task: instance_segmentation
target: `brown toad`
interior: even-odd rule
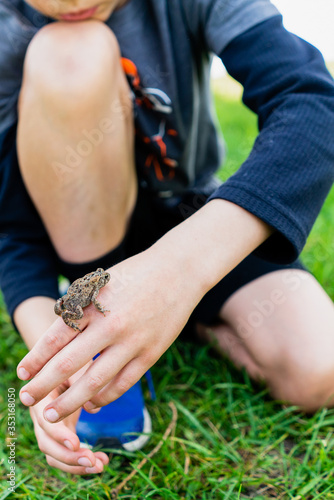
[[[54,309],[55,313],[61,317],[67,325],[77,331],[82,332],[75,322],[83,317],[83,308],[87,306],[92,302],[98,311],[102,312],[105,316],[105,312],[109,312],[97,301],[97,297],[99,290],[109,282],[110,278],[110,274],[99,267],[96,271],[92,272],[74,281],[70,286],[66,294],[57,300]]]

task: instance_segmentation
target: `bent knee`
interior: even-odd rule
[[[82,101],[91,95],[100,96],[103,88],[112,92],[112,86],[117,80],[114,75],[120,72],[120,49],[115,36],[108,26],[98,21],[92,20],[83,22],[72,23],[58,22],[50,24],[39,30],[30,43],[25,57],[23,86],[37,90],[39,98],[52,96],[51,103],[59,97],[73,103],[76,99]]]
[[[313,364],[296,367],[287,363],[280,370],[268,377],[268,384],[274,397],[291,405],[296,406],[308,413],[313,413],[323,407],[334,407],[334,358],[333,361],[333,366],[326,368],[320,366],[315,363]]]

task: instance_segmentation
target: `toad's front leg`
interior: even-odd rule
[[[77,305],[75,309],[73,311],[69,310],[66,310],[62,312],[61,316],[66,325],[81,333],[82,333],[82,331],[74,320],[80,320],[83,316],[83,310],[81,306]]]
[[[110,310],[105,309],[97,300],[97,295],[98,297],[99,290],[95,290],[92,296],[91,301],[93,303],[97,310],[101,312],[105,317],[105,312],[110,312]]]
[[[63,310],[62,306],[64,301],[63,298],[64,297],[62,297],[58,299],[54,307],[54,313],[60,316],[62,315]]]

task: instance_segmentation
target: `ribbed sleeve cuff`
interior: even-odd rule
[[[214,199],[223,199],[235,203],[265,222],[277,231],[255,250],[254,254],[268,261],[283,264],[290,264],[296,260],[304,247],[306,241],[307,235],[284,207],[278,204],[275,200],[265,197],[263,192],[257,193],[256,188],[231,181],[227,181],[208,198],[207,203]]]

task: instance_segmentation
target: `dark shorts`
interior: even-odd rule
[[[160,198],[144,187],[139,187],[137,202],[125,238],[119,246],[109,254],[103,258],[85,265],[68,264],[62,263],[62,273],[72,281],[98,267],[108,268],[148,248],[172,228],[182,222],[204,205],[207,199],[217,187],[217,182],[210,182],[202,188],[178,198]],[[274,264],[263,260],[251,254],[243,261],[212,289],[204,297],[192,314],[190,324],[197,321],[208,325],[214,323],[222,306],[231,295],[246,284],[259,277],[273,271],[284,269],[306,269],[299,260],[289,265]]]

